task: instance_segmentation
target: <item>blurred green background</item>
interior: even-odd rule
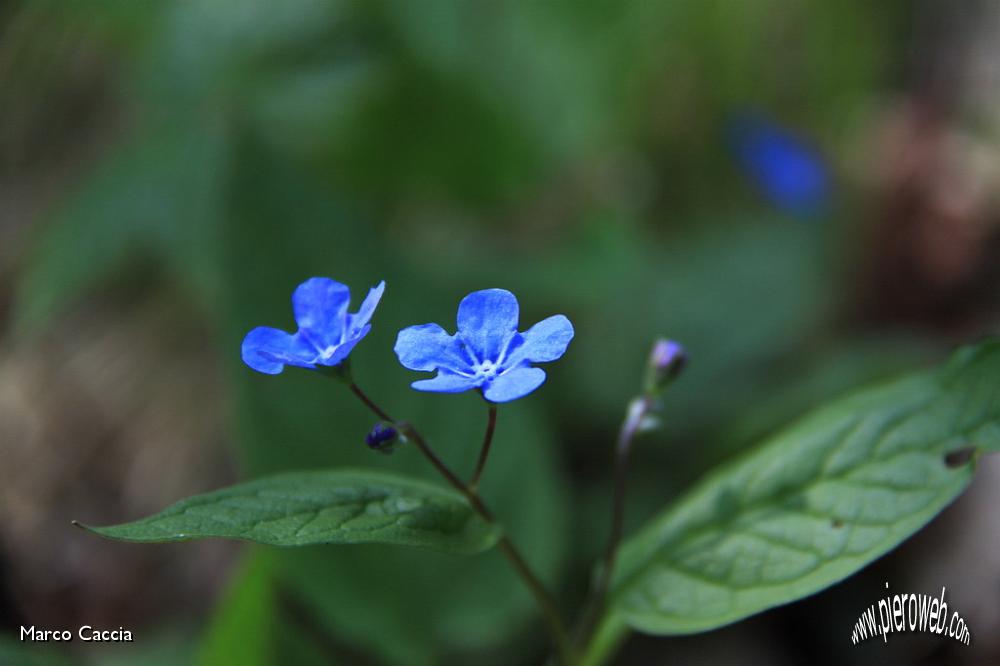
[[[302,370],[265,378],[239,363],[239,341],[253,325],[292,326],[289,294],[307,276],[330,276],[351,286],[356,300],[382,278],[388,285],[371,334],[352,356],[358,382],[394,413],[418,423],[456,469],[472,470],[486,413],[476,397],[416,394],[391,351],[397,330],[412,323],[452,323],[457,301],[469,291],[498,285],[518,294],[524,325],[561,311],[575,323],[577,338],[536,395],[504,407],[483,492],[570,612],[579,604],[607,531],[611,445],[626,402],[639,389],[647,348],[657,334],[677,339],[688,348],[692,363],[668,396],[663,430],[642,440],[634,466],[627,523],[638,525],[708,469],[841,390],[941,359],[951,345],[997,331],[1000,155],[1000,7],[992,3],[685,0],[466,2],[436,0],[93,2],[9,2],[0,6],[0,660],[3,664],[399,664],[541,664],[547,647],[535,607],[496,553],[468,558],[369,546],[278,550],[219,543],[141,546],[104,542],[69,527],[70,519],[105,525],[146,515],[181,497],[278,470],[346,465],[390,468],[434,478],[413,450],[380,457],[363,446],[372,417],[336,384]],[[969,522],[999,501],[986,464],[977,487],[922,534],[861,574],[807,601],[700,637],[630,639],[616,664],[988,663],[999,659],[1000,522]],[[913,635],[885,644],[851,646],[848,628],[889,580],[895,590],[929,591],[946,584],[974,633],[969,647]],[[805,212],[768,193],[733,144],[743,118],[758,118],[783,129],[828,175],[825,200]],[[134,644],[23,646],[19,626],[74,629],[82,624],[132,630]]]

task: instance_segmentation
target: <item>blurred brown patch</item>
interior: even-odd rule
[[[1000,185],[1000,155],[993,146],[963,134],[951,120],[930,104],[913,101],[895,106],[873,133],[875,163],[870,165],[877,215],[866,251],[859,295],[859,316],[865,322],[878,325],[915,325],[930,328],[951,337],[965,337],[988,326],[1000,301],[1000,210],[995,193]]]
[[[191,325],[181,306],[161,294],[137,306],[121,308],[92,304],[53,326],[49,335],[21,344],[0,345],[0,507],[2,572],[12,608],[5,609],[10,618],[45,627],[76,627],[82,624],[132,628],[177,614],[187,618],[206,610],[237,550],[235,544],[218,542],[156,546],[141,546],[105,541],[70,526],[73,519],[92,524],[109,524],[134,519],[159,510],[184,496],[218,487],[234,477],[224,442],[225,412],[219,378],[204,332]]]

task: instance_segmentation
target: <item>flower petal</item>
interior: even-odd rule
[[[522,342],[518,347],[512,348],[507,357],[502,363],[503,368],[514,367],[526,362],[546,362],[556,360],[564,354],[568,345],[574,336],[574,329],[568,318],[561,314],[549,317],[539,322],[520,335]]]
[[[433,323],[408,327],[399,332],[394,350],[401,364],[408,369],[420,371],[431,371],[441,368],[449,370],[456,374],[473,374],[470,364],[461,342],[457,337],[450,335],[439,325]]]
[[[458,335],[468,344],[478,361],[489,360],[496,361],[516,332],[519,316],[519,308],[517,300],[511,292],[501,289],[488,289],[470,293],[460,303],[457,316]]]
[[[484,396],[489,402],[499,403],[511,401],[524,396],[535,390],[545,381],[546,374],[541,368],[525,367],[511,369],[500,375],[484,388]]]
[[[317,352],[308,341],[297,334],[293,335],[281,330],[268,327],[257,327],[246,335],[242,343],[241,353],[243,362],[253,369],[266,374],[280,374],[286,365],[291,365],[308,368],[314,368]]]
[[[295,319],[300,329],[320,350],[338,345],[342,341],[350,295],[348,287],[330,278],[315,277],[305,281],[296,288],[292,298]]]
[[[320,357],[316,362],[321,365],[328,366],[335,366],[344,361],[353,349],[368,333],[371,329],[371,324],[364,326],[361,330],[356,332],[353,336],[334,348],[332,354],[328,357]]]
[[[476,388],[482,383],[482,379],[455,374],[442,369],[434,378],[412,382],[411,387],[417,390],[434,392],[457,393]]]
[[[348,316],[350,324],[350,331],[349,335],[353,335],[353,332],[359,330],[369,323],[380,300],[385,290],[385,283],[384,280],[371,289],[359,308],[357,313]]]

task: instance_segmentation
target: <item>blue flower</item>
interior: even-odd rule
[[[531,363],[554,361],[563,355],[574,334],[571,322],[564,315],[555,315],[541,321],[522,334],[518,332],[519,306],[514,294],[502,289],[489,289],[471,293],[460,302],[457,317],[457,334],[450,335],[436,323],[413,326],[400,331],[394,350],[403,366],[414,371],[437,371],[436,377],[413,382],[412,387],[416,390],[453,393],[479,388],[487,400],[496,403],[507,402],[528,395],[544,382],[546,375],[540,368],[532,367]]]
[[[744,116],[733,124],[733,133],[736,155],[744,170],[766,197],[777,207],[794,214],[808,214],[817,212],[826,205],[830,178],[825,164],[819,153],[785,129],[768,121],[752,116]]]
[[[348,287],[332,279],[315,277],[307,280],[297,287],[292,298],[294,316],[299,328],[295,334],[268,327],[256,327],[248,333],[242,342],[242,360],[253,369],[266,374],[280,374],[286,365],[315,369],[319,366],[336,366],[344,361],[354,347],[371,329],[369,322],[383,293],[385,285],[384,280],[371,290],[356,314],[347,314],[351,294]]]

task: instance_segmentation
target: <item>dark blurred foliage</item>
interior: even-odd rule
[[[459,298],[475,289],[502,285],[519,295],[524,323],[561,311],[575,323],[578,337],[538,394],[501,409],[498,437],[482,490],[569,610],[579,603],[607,528],[611,443],[626,401],[638,390],[651,340],[664,334],[686,345],[692,363],[669,394],[664,430],[641,441],[630,491],[629,525],[638,525],[709,468],[839,391],[941,358],[949,345],[996,331],[999,143],[997,119],[1000,13],[992,3],[727,1],[478,3],[444,1],[94,2],[13,2],[0,7],[0,614],[8,640],[20,625],[127,627],[138,636],[134,644],[15,654],[16,641],[0,643],[2,663],[173,664],[541,664],[546,644],[531,600],[495,553],[467,559],[373,546],[271,551],[216,543],[142,547],[104,542],[70,528],[71,518],[106,524],[136,517],[191,493],[277,470],[349,464],[398,469],[433,478],[423,461],[405,447],[388,457],[366,450],[372,418],[335,384],[305,371],[264,378],[239,364],[239,340],[254,325],[288,326],[290,291],[309,275],[331,276],[352,286],[356,299],[381,278],[389,284],[372,333],[354,353],[355,374],[373,396],[421,425],[455,467],[471,469],[486,412],[473,396],[416,395],[390,351],[396,331],[409,324],[451,320]],[[987,663],[1000,658],[997,551],[995,468],[985,463],[976,489],[919,536],[851,580],[811,599],[704,636],[630,640],[616,663]],[[849,626],[890,580],[895,590],[924,591],[948,584],[973,631],[971,648],[907,635],[883,645],[850,646]],[[756,118],[774,133],[734,147],[731,128],[737,118]],[[789,189],[796,198],[822,193],[822,206],[782,206]]]

